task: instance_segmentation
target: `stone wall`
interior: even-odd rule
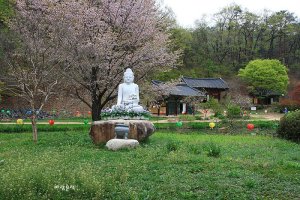
[[[71,97],[65,96],[52,96],[45,105],[42,110],[51,113],[54,109],[58,115],[62,113],[62,112],[67,113],[68,116],[75,116],[79,113],[83,116],[87,116],[90,109],[88,106],[79,100]],[[28,102],[21,98],[16,96],[10,96],[4,95],[3,97],[2,95],[2,100],[0,103],[0,109],[11,110],[30,109],[30,106]]]

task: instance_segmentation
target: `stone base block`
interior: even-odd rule
[[[139,142],[137,140],[131,139],[113,139],[109,140],[106,144],[106,147],[110,150],[117,151],[115,150],[130,148],[137,148],[135,147],[139,146]]]
[[[115,125],[118,124],[124,124],[129,126],[129,130],[128,139],[134,139],[138,141],[142,141],[147,139],[148,137],[154,133],[155,129],[155,128],[152,122],[145,120],[123,120],[119,119],[119,120],[96,121],[92,123],[90,131],[90,136],[95,144],[105,143],[109,141],[110,140],[115,138]]]

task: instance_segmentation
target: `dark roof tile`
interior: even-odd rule
[[[221,78],[195,78],[183,77],[182,80],[185,83],[189,86],[195,88],[210,88],[225,89],[229,89],[228,84]]]
[[[170,95],[181,96],[197,96],[201,97],[207,96],[203,92],[191,87],[184,83],[180,83],[170,88]],[[163,84],[165,83],[160,81],[154,80],[152,80],[152,83],[159,86],[159,84]]]
[[[192,88],[185,84],[177,84],[175,87],[171,88],[170,94],[172,95],[183,96],[207,96],[204,93],[196,89]]]

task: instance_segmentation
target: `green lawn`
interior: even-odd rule
[[[68,131],[56,132],[40,132],[39,141],[36,145],[32,143],[31,133],[15,134],[0,134],[0,199],[153,199],[300,199],[300,145],[280,139],[264,136],[238,135],[209,135],[201,133],[193,133],[185,134],[162,132],[157,132],[145,143],[137,149],[112,152],[107,150],[102,146],[93,146],[86,130]]]

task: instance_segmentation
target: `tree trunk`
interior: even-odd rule
[[[32,124],[33,138],[34,143],[37,143],[38,137],[37,129],[36,114],[33,114],[31,121]]]
[[[101,112],[100,103],[98,99],[97,98],[97,97],[94,98],[93,96],[92,107],[92,120],[95,121],[101,120]]]
[[[97,77],[99,70],[99,68],[95,67],[93,67],[91,73],[91,84],[92,102],[92,119],[93,121],[97,121],[101,119],[101,115],[100,117],[101,112],[101,108],[100,104],[101,96],[100,97],[97,93],[99,87],[98,86],[97,81]]]

